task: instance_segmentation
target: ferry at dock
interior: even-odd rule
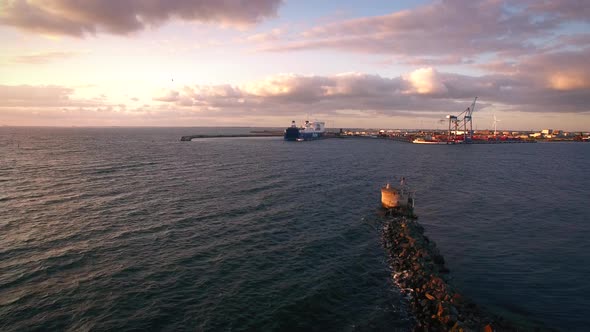
[[[306,141],[320,139],[324,137],[325,131],[325,122],[311,122],[306,120],[303,126],[299,127],[296,125],[295,121],[292,121],[291,126],[285,130],[284,135],[284,140],[289,141]]]

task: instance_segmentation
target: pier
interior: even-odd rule
[[[253,131],[248,134],[223,134],[201,135],[187,135],[181,137],[180,141],[190,141],[194,139],[215,138],[237,138],[260,137],[283,137],[283,131]]]
[[[281,137],[285,136],[283,131],[252,131],[247,134],[215,134],[193,135],[188,135],[180,137],[180,141],[191,141],[194,139],[219,138],[243,138],[266,137]],[[340,137],[335,133],[327,132],[321,139],[329,138],[333,138]]]
[[[471,301],[465,298],[448,283],[450,271],[446,268],[444,259],[437,248],[434,242],[424,235],[424,229],[415,219],[393,215],[385,218],[382,234],[382,241],[387,254],[392,272],[393,280],[403,292],[409,295],[409,306],[415,316],[416,321],[414,331],[517,331],[519,328],[499,317],[486,312]]]

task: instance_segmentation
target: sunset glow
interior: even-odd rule
[[[590,123],[590,8],[585,1],[568,0],[554,1],[526,0],[512,3],[494,0],[388,1],[324,1],[319,5],[312,1],[274,0],[122,1],[0,0],[0,126],[287,126],[291,120],[299,121],[307,116],[324,120],[334,127],[434,128],[446,114],[460,113],[475,97],[479,97],[474,121],[480,129],[490,128],[493,114],[503,119],[502,124],[507,129],[538,129],[589,130]]]

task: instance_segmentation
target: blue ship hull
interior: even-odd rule
[[[323,138],[323,133],[300,133],[297,135],[285,135],[284,138],[285,141],[308,141],[315,140]]]
[[[291,127],[285,129],[284,136],[284,141],[307,141],[321,139],[324,135],[324,122],[310,123],[306,120],[305,127],[298,128],[293,120]]]
[[[301,136],[299,128],[291,127],[285,130],[284,136],[284,140],[287,141],[296,141],[301,138],[299,137]]]
[[[323,137],[323,133],[301,133],[300,136],[300,138],[306,141],[311,140],[321,139]]]

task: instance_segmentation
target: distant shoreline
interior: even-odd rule
[[[95,128],[119,128],[123,129],[128,128],[153,128],[164,129],[168,128],[172,129],[179,128],[177,129],[196,128],[206,128],[210,129],[217,128],[240,128],[245,129],[249,128],[256,129],[284,129],[285,126],[249,126],[245,125],[227,126],[127,126],[129,125],[121,126],[99,126],[73,125],[69,126],[59,125],[55,126],[49,125],[0,125],[0,128],[63,128],[65,129],[70,128],[74,129]],[[348,130],[365,130],[367,131],[384,129],[387,130],[395,130],[412,132],[429,131],[440,131],[444,129],[422,128],[385,128],[363,127],[349,127],[344,126],[340,127],[333,127],[325,128],[329,131],[337,131],[341,129]],[[573,130],[563,130],[572,133],[590,133],[590,129],[577,129]],[[537,132],[541,130],[527,130],[511,129],[505,131],[532,132]]]

